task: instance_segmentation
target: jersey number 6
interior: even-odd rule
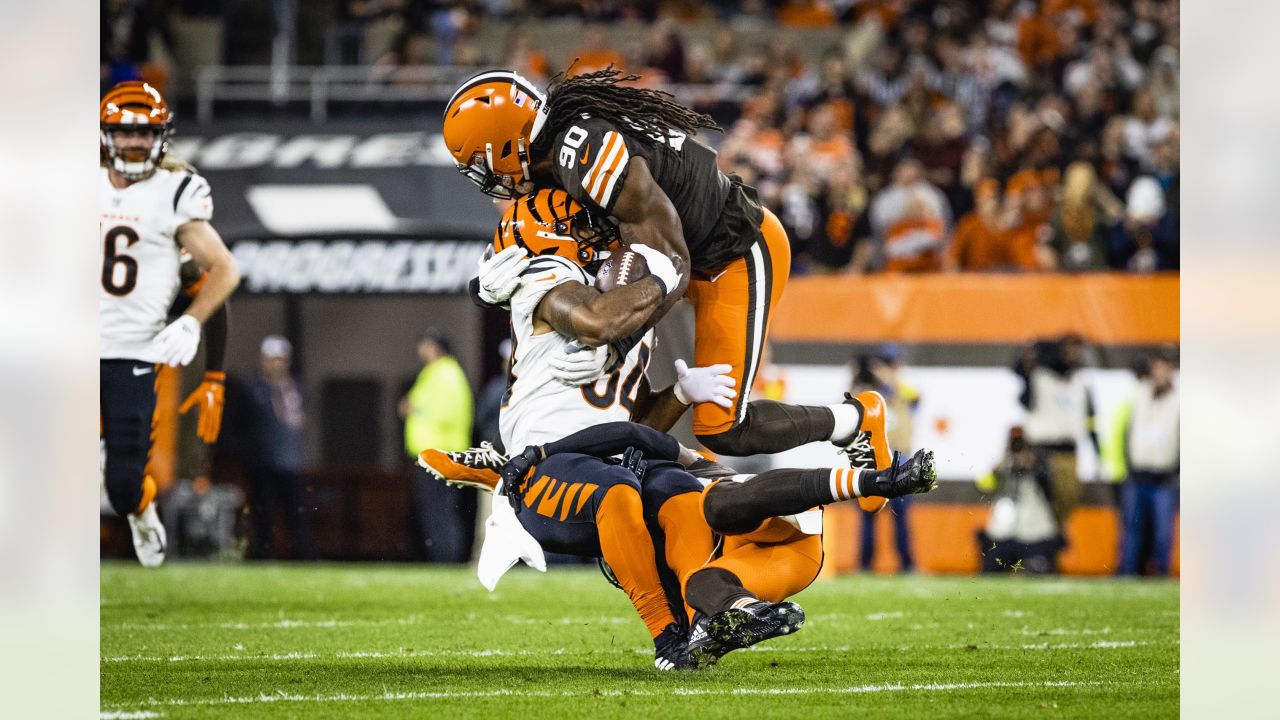
[[[127,296],[136,286],[138,270],[137,260],[127,254],[118,253],[118,238],[123,237],[126,241],[126,248],[133,245],[139,241],[139,234],[129,226],[115,226],[104,234],[103,264],[101,277],[103,288],[109,293],[116,296]],[[120,282],[116,282],[117,270],[121,265],[124,269],[123,276]]]

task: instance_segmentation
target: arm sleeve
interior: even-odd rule
[[[551,150],[555,176],[574,199],[595,212],[610,215],[625,182],[628,162],[631,154],[626,137],[607,122],[594,119],[584,119],[559,135]]]
[[[639,448],[650,458],[678,461],[680,451],[679,443],[671,436],[648,427],[628,422],[613,422],[590,427],[545,445],[543,450],[547,456],[563,453],[576,453],[601,457],[609,457],[625,451],[629,447]]]

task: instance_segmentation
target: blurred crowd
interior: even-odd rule
[[[508,66],[540,81],[574,62],[577,73],[612,65],[643,75],[643,83],[740,89],[748,95],[720,143],[722,168],[759,187],[763,201],[778,212],[795,246],[796,272],[1079,271],[1117,270],[1142,273],[1179,268],[1179,7],[1175,0],[989,0],[985,3],[938,0],[623,3],[575,0],[549,3],[493,2],[449,3],[446,11],[415,2],[421,33],[405,32],[406,46],[377,60],[391,67],[413,62]],[[497,58],[469,40],[485,16],[522,13],[586,19],[579,46],[556,58],[537,48],[526,25],[512,32]],[[774,23],[794,27],[830,27],[842,30],[816,63],[778,33],[765,43],[746,42],[753,29]],[[605,21],[643,20],[647,29],[620,46],[606,41]],[[686,38],[681,21],[725,19],[706,42]],[[427,32],[434,34],[437,57],[427,58]],[[397,5],[369,0],[351,7]]]
[[[778,213],[792,238],[797,272],[1100,271],[1156,272],[1179,268],[1179,6],[1176,0],[700,0],[625,2],[618,0],[340,0],[328,8],[334,32],[327,61],[372,64],[391,83],[417,81],[413,70],[432,65],[511,67],[540,83],[572,64],[574,73],[613,65],[643,75],[644,84],[681,87],[727,121],[725,135],[707,138],[719,146],[722,168],[759,187],[763,202]],[[104,16],[104,69],[111,51],[139,57],[166,39],[161,0],[110,0],[111,17]],[[538,18],[584,20],[571,48],[539,45]],[[607,30],[616,21],[644,22],[644,30],[611,43]],[[499,19],[511,27],[500,42],[481,42],[481,27]],[[776,26],[825,31],[806,34],[768,33]],[[811,36],[828,47],[796,46]],[[712,102],[734,97],[731,112]],[[141,42],[132,19],[154,42]],[[312,4],[298,3],[299,11],[320,12]],[[222,13],[243,2],[223,0]],[[699,96],[697,87],[719,91]]]

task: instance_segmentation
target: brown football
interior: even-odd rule
[[[596,275],[595,286],[600,292],[607,292],[612,289],[634,283],[650,275],[645,258],[638,253],[628,250],[623,250],[614,253],[603,262]]]

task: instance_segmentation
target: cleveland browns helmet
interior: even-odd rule
[[[173,116],[161,94],[150,84],[139,81],[127,81],[116,84],[100,101],[100,139],[101,153],[111,168],[130,180],[142,179],[154,171],[168,151],[169,137],[172,131]],[[122,149],[116,147],[112,132],[126,130],[148,129],[154,133],[154,141],[149,149],[136,148]]]
[[[453,95],[445,109],[443,131],[443,138],[461,173],[477,185],[486,194],[503,200],[517,197],[519,184],[530,179],[529,149],[547,119],[546,98],[533,84],[516,73],[507,71],[487,71],[470,78]]]
[[[617,229],[606,221],[602,221],[560,189],[542,188],[520,197],[505,212],[495,233],[491,252],[497,253],[515,244],[525,248],[531,256],[559,255],[568,259],[593,275],[610,253],[622,246]]]

